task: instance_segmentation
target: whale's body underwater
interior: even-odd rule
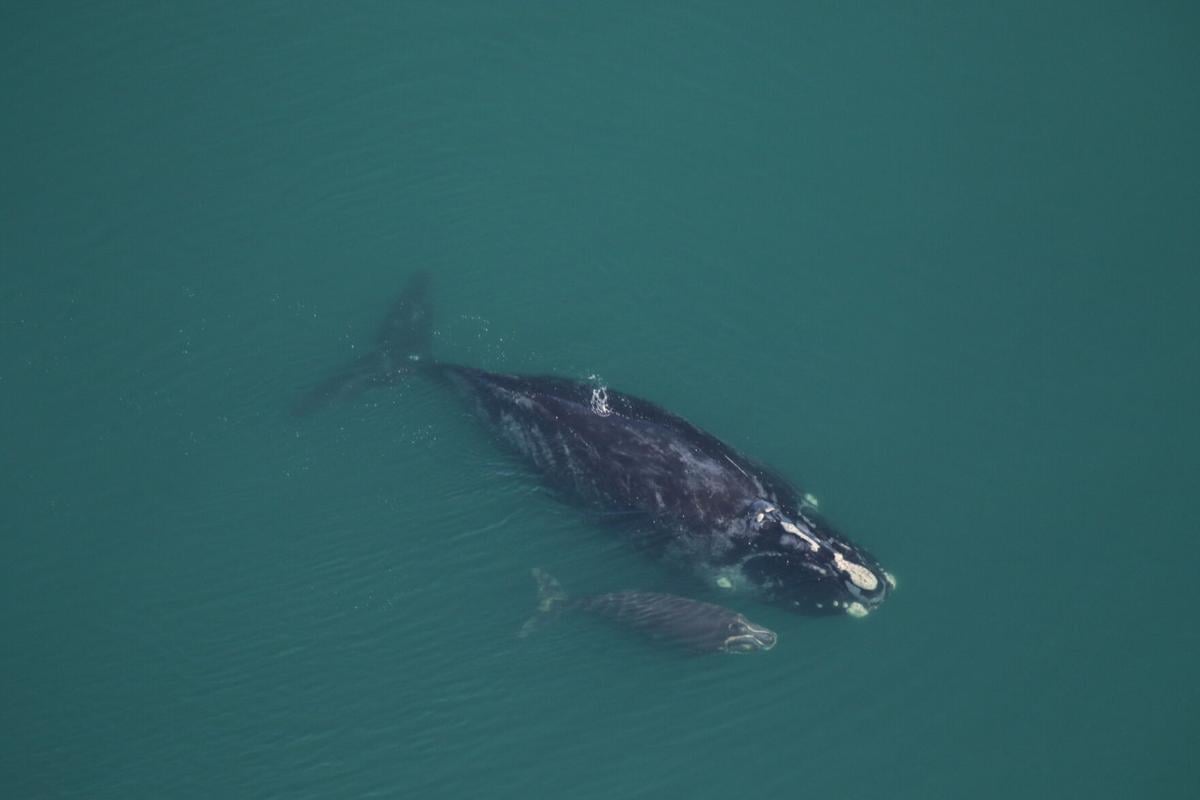
[[[536,568],[532,572],[538,587],[539,600],[538,613],[526,622],[519,635],[526,636],[548,619],[556,617],[565,611],[578,611],[599,617],[659,641],[698,653],[747,653],[767,651],[774,647],[778,638],[774,631],[752,622],[743,615],[725,607],[680,596],[653,592],[623,591],[575,597],[568,597],[557,580],[543,570]]]
[[[871,555],[833,530],[797,489],[696,426],[650,402],[588,382],[549,376],[509,375],[435,361],[429,352],[432,328],[428,275],[420,272],[411,279],[380,328],[372,351],[312,388],[296,406],[295,413],[306,414],[337,399],[351,397],[368,388],[422,375],[458,390],[502,439],[523,455],[548,483],[581,503],[626,513],[637,541],[669,563],[691,570],[709,585],[748,593],[806,614],[848,613],[859,617],[883,603],[895,583]]]

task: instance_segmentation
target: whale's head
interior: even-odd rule
[[[725,652],[732,653],[745,653],[770,650],[774,647],[777,641],[777,635],[771,630],[751,622],[739,613],[728,627],[728,633],[720,649]]]
[[[818,615],[846,613],[858,617],[864,616],[879,606],[895,587],[895,580],[868,553],[839,535],[813,513],[805,510],[789,513],[767,500],[756,500],[748,507],[746,520],[749,548],[740,561],[741,575],[767,599],[801,613]]]

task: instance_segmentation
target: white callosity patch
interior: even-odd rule
[[[797,525],[785,520],[780,523],[783,530],[788,533],[794,535],[808,543],[809,549],[813,552],[818,552],[820,548],[819,542],[810,535],[801,530]]]
[[[869,609],[861,603],[856,601],[849,602],[833,601],[830,605],[835,608],[843,608],[848,615],[857,618],[865,617],[869,613]],[[822,604],[818,603],[817,607],[822,609]]]
[[[861,565],[846,560],[842,554],[835,552],[834,561],[838,569],[848,574],[854,585],[866,591],[874,591],[878,585],[878,579],[873,572]]]

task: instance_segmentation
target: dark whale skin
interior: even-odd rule
[[[806,613],[864,613],[884,601],[892,582],[873,557],[837,533],[802,501],[800,492],[705,431],[651,402],[587,382],[548,376],[507,375],[464,366],[433,363],[428,372],[462,392],[489,426],[554,487],[587,505],[627,512],[639,519],[638,538],[666,560],[688,568],[707,582],[733,590],[742,590]]]
[[[414,274],[379,327],[372,350],[308,390],[292,409],[301,416],[364,391],[423,375],[456,388],[505,443],[522,455],[547,483],[578,502],[621,513],[634,540],[668,562],[689,571],[709,584],[734,592],[746,592],[801,613],[863,615],[884,602],[895,583],[870,554],[835,530],[815,509],[800,490],[686,420],[646,400],[585,381],[552,376],[510,375],[436,361],[431,356],[432,320],[427,273]]]

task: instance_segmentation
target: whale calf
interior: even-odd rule
[[[741,614],[721,606],[670,594],[636,591],[626,591],[576,597],[568,597],[557,580],[543,570],[536,568],[532,571],[538,587],[539,598],[538,615],[528,620],[519,635],[527,636],[545,620],[556,617],[566,611],[579,611],[595,615],[659,641],[697,652],[746,653],[773,649],[778,639],[775,632],[749,621]]]

